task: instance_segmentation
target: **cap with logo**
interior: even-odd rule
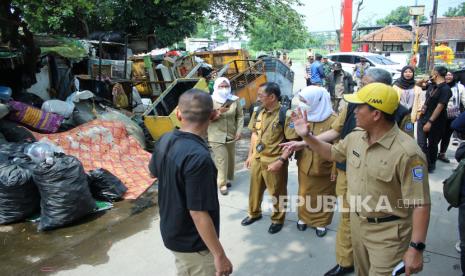
[[[399,96],[395,89],[385,84],[381,83],[370,83],[362,88],[354,94],[350,94],[344,95],[344,99],[349,103],[362,104],[367,104],[371,106],[376,109],[392,115],[398,107],[399,103]]]

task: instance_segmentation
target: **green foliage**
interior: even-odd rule
[[[309,40],[309,36],[308,31],[304,24],[303,17],[298,12],[291,8],[278,5],[272,7],[269,11],[263,13],[254,18],[250,24],[246,28],[246,32],[250,38],[250,47],[255,50],[262,50],[267,51],[281,49],[295,49],[305,47]]]
[[[452,17],[461,16],[465,16],[465,2],[458,5],[458,6],[454,8],[450,7],[448,9],[444,14],[445,17]]]
[[[277,6],[289,8],[293,5],[299,4],[299,0],[266,0],[260,1],[248,0],[124,0],[12,0],[12,5],[21,9],[25,20],[35,32],[84,37],[95,31],[121,31],[136,35],[155,34],[156,41],[159,47],[170,45],[194,33],[197,27],[197,22],[202,21],[206,14],[211,20],[215,18],[228,27],[228,31],[238,32],[243,29],[258,15],[266,12]]]
[[[205,17],[198,23],[197,24],[196,28],[196,32],[193,36],[193,37],[200,38],[208,38],[208,39],[212,37],[212,32],[214,32],[214,38],[215,36],[217,41],[218,40],[222,41],[227,40],[226,34],[227,32],[226,28],[217,20]]]
[[[412,16],[409,15],[409,7],[407,6],[399,6],[399,7],[392,11],[385,17],[376,21],[376,24],[381,26],[385,26],[390,24],[397,25],[404,24],[408,24]],[[420,16],[420,23],[422,23],[426,21],[426,17],[424,16]]]

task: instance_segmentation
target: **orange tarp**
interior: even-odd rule
[[[45,134],[33,133],[37,140],[46,138],[62,148],[66,154],[75,156],[82,162],[83,166],[86,171],[103,168],[109,171],[120,179],[126,186],[128,190],[124,196],[125,199],[136,199],[155,181],[150,176],[148,165],[151,154],[143,150],[135,138],[129,136],[123,123],[114,121],[94,120],[66,132],[55,134]]]

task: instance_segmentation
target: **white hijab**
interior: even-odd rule
[[[229,85],[230,85],[230,83],[228,79],[224,77],[220,77],[215,80],[214,85],[214,90],[212,94],[212,96],[213,100],[221,104],[224,104],[227,100],[231,100],[235,101],[238,97],[231,94],[231,90],[230,88],[228,92],[223,92],[219,89],[219,85],[225,82]]]
[[[325,88],[317,86],[309,86],[304,88],[299,92],[299,96],[305,99],[306,103],[301,102],[300,107],[305,109],[307,112],[307,121],[312,122],[321,122],[325,120],[330,117],[333,113],[330,96],[328,91]]]

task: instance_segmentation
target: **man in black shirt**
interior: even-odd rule
[[[182,124],[180,130],[175,130],[162,136],[156,143],[150,163],[149,168],[153,176],[158,177],[159,185],[158,201],[160,212],[160,228],[163,241],[166,247],[172,251],[175,256],[178,275],[200,275],[204,276],[219,275],[228,275],[232,273],[232,264],[226,256],[219,239],[219,224],[220,216],[216,182],[217,171],[205,140],[210,119],[215,116],[212,99],[207,93],[192,88],[180,97],[176,115]]]
[[[444,66],[437,66],[434,69],[430,78],[432,82],[426,93],[426,100],[422,110],[422,114],[418,122],[417,131],[417,140],[419,145],[427,156],[428,162],[428,170],[431,174],[435,170],[438,153],[438,146],[447,123],[447,109],[446,109],[449,99],[452,95],[452,91],[445,81],[445,77],[448,71]]]

